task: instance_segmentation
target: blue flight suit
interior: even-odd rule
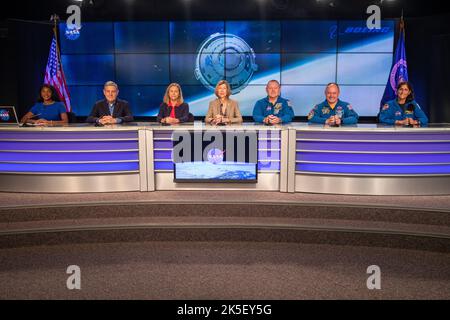
[[[411,118],[419,121],[422,126],[428,124],[428,118],[415,100],[408,102],[402,106],[398,103],[397,98],[388,102],[383,106],[381,111],[379,117],[380,122],[385,124],[394,125],[396,121],[400,121],[407,118]]]
[[[333,110],[326,99],[325,101],[320,104],[316,105],[310,112],[308,116],[309,122],[314,123],[325,124],[327,119],[337,114],[341,113],[341,118],[342,124],[357,124],[359,118],[358,114],[354,111],[352,107],[349,103],[339,100]]]
[[[294,112],[291,104],[289,100],[279,97],[274,105],[269,100],[269,96],[256,102],[253,111],[253,117],[254,121],[258,123],[262,123],[265,118],[270,115],[273,115],[281,119],[282,123],[287,123],[292,121],[294,117]]]

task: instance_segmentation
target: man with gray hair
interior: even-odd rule
[[[92,109],[90,114],[86,121],[87,122],[94,123],[102,125],[109,124],[119,124],[123,122],[128,122],[133,121],[133,117],[131,111],[131,109],[128,102],[124,100],[118,99],[119,90],[117,84],[112,81],[107,81],[104,86],[103,92],[105,99],[96,102]]]

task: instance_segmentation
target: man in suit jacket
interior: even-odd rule
[[[86,121],[92,123],[96,123],[104,125],[107,124],[119,124],[123,122],[128,122],[133,121],[133,117],[131,111],[131,109],[128,102],[124,100],[118,99],[119,90],[117,84],[112,81],[109,81],[105,83],[103,92],[105,97],[105,99],[96,102],[89,116]]]

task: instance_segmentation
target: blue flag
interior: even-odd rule
[[[404,81],[408,81],[408,75],[406,55],[405,44],[405,31],[403,17],[400,22],[400,33],[399,38],[396,49],[393,63],[383,97],[380,104],[381,108],[387,102],[396,98],[396,94],[397,88],[398,83]]]

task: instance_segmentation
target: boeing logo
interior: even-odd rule
[[[338,34],[342,36],[342,35],[359,34],[386,34],[390,32],[391,31],[391,27],[385,27],[378,29],[369,29],[368,27],[354,26],[350,26],[346,28],[343,32],[338,32],[338,27],[339,26],[335,25],[330,28],[329,34],[330,38],[331,39],[335,39]]]

